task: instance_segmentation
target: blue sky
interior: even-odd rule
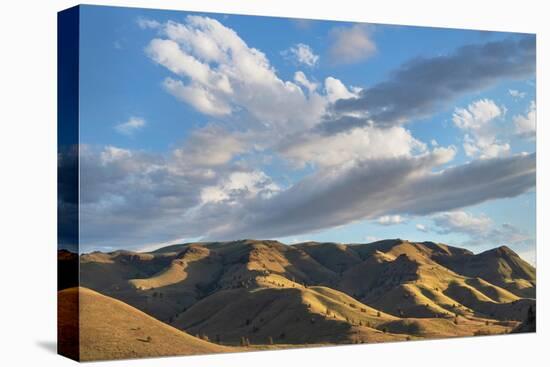
[[[533,262],[535,245],[534,140],[535,107],[534,36],[507,33],[214,14],[122,8],[83,6],[81,10],[80,134],[81,144],[81,250],[138,249],[195,239],[277,238],[287,243],[309,240],[345,242],[365,242],[385,238],[439,241],[469,248],[475,252],[505,244]]]

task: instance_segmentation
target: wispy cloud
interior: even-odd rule
[[[131,117],[126,121],[115,125],[115,130],[120,133],[128,136],[132,135],[137,131],[142,129],[146,124],[146,120],[142,118],[138,117]]]

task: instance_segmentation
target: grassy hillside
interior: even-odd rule
[[[163,323],[122,302],[85,288],[69,288],[59,292],[60,308],[59,316],[61,328],[72,329],[74,338],[76,331],[76,325],[71,325],[71,319],[64,319],[64,315],[71,313],[73,309],[78,308],[80,316],[80,328],[79,337],[80,341],[79,360],[83,361],[175,355],[203,354],[233,351],[233,349],[204,341]],[[76,358],[75,351],[67,350],[71,348],[71,335],[64,334],[68,337],[59,340],[59,348],[62,354],[69,354]]]
[[[248,344],[257,345],[291,345],[369,342],[507,333],[524,321],[530,307],[534,307],[536,286],[535,269],[510,250],[503,247],[476,255],[467,250],[431,242],[417,243],[396,239],[365,244],[305,243],[288,246],[278,242],[250,240],[174,245],[147,253],[122,252],[83,254],[80,259],[82,285],[124,302],[176,328],[230,345]]]

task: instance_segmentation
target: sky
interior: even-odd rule
[[[173,243],[251,238],[276,239],[288,244],[312,240],[348,243],[365,243],[387,238],[441,242],[478,252],[506,244],[530,262],[535,263],[535,36],[526,34],[218,14],[124,8],[82,6],[80,26],[80,251],[145,250]]]

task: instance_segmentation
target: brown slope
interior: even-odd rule
[[[59,304],[60,328],[65,329],[73,329],[73,338],[77,327],[70,320],[64,319],[64,315],[75,313],[73,309],[78,308],[80,317],[80,328],[79,335],[80,341],[79,360],[84,361],[149,357],[160,356],[201,354],[229,352],[234,350],[230,348],[218,345],[201,340],[163,323],[122,302],[85,288],[70,288],[59,292]],[[61,353],[73,344],[69,334],[61,333],[66,338],[59,340],[59,348]]]
[[[535,298],[536,290],[536,272],[534,267],[519,257],[516,253],[506,246],[502,246],[476,255],[452,256],[437,256],[436,261],[458,273],[462,274],[466,276],[482,278],[488,282],[503,288],[520,297]]]
[[[324,285],[347,294],[392,315],[420,318],[449,317],[455,314],[479,317],[522,320],[525,302],[501,307],[494,304],[509,304],[518,301],[520,297],[484,279],[459,273],[458,265],[452,270],[442,265],[452,261],[460,265],[475,256],[470,251],[431,242],[415,243],[397,239],[376,242],[371,244],[345,245],[330,243],[308,243],[288,246],[276,241],[247,240],[228,242],[186,244],[167,247],[138,257],[126,252],[87,256],[83,266],[83,284],[124,301],[164,321],[171,321],[199,301],[220,291],[243,288],[252,291],[257,288],[278,286],[291,288],[294,283],[312,285]],[[134,272],[141,272],[141,276],[135,277]]]
[[[356,341],[371,342],[397,340],[404,340],[407,336],[385,333],[375,328],[380,324],[397,318],[381,313],[379,317],[377,311],[340,292],[324,287],[305,288],[297,285],[291,288],[258,288],[252,291],[245,289],[235,289],[220,291],[202,300],[178,317],[173,324],[194,334],[205,334],[214,340],[218,339],[225,343],[238,344],[242,337],[248,338],[252,344],[268,344],[271,338],[275,344],[301,344],[350,343]]]

